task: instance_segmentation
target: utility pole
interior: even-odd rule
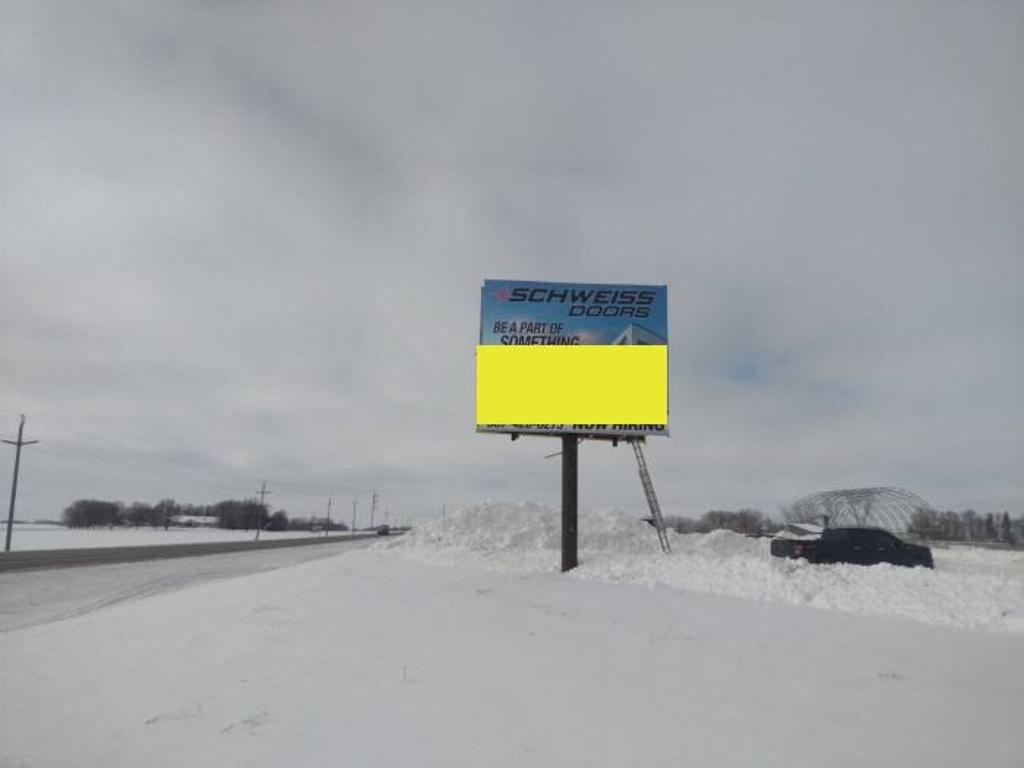
[[[14,517],[15,505],[20,463],[20,455],[22,446],[34,444],[40,442],[37,440],[31,440],[27,441],[23,440],[23,432],[25,421],[25,416],[21,414],[19,425],[17,441],[3,440],[2,442],[16,446],[16,452],[8,518],[5,543],[5,552],[10,550]]]
[[[351,534],[354,535],[356,531],[357,498],[353,498],[352,503],[352,523]]]
[[[378,495],[376,491],[373,490],[371,500],[370,527],[372,530],[374,526],[374,519],[377,503]]]
[[[272,492],[266,490],[266,481],[264,481],[259,491],[258,492],[260,496],[260,504],[261,510],[257,511],[255,524],[256,530],[255,540],[258,541],[260,534],[260,517],[264,504],[265,496]]]
[[[327,520],[325,528],[325,537],[329,536],[330,518],[331,511],[333,498],[330,495],[327,507]]]

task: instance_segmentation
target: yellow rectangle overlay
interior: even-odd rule
[[[668,424],[668,347],[632,345],[478,345],[477,350],[477,425],[510,424]]]

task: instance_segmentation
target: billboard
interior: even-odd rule
[[[507,280],[486,280],[481,291],[481,315],[477,365],[477,430],[483,432],[554,434],[572,433],[600,437],[623,437],[668,434],[667,369],[668,340],[667,287],[663,285],[557,283]]]

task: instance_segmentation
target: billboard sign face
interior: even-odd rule
[[[668,434],[667,375],[667,287],[663,285],[611,285],[498,280],[485,280],[481,295],[481,320],[477,362],[477,430],[485,432],[554,434],[572,433],[600,437],[627,437]]]

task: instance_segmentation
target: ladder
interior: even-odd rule
[[[669,554],[671,549],[659,503],[653,485],[639,439],[631,439],[630,441],[635,456],[642,485],[652,516],[662,550],[665,554]]]

